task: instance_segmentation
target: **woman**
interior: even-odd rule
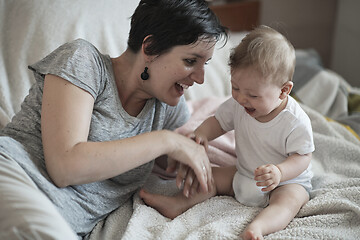
[[[73,239],[85,237],[96,224],[132,196],[144,183],[152,170],[154,159],[165,155],[193,169],[204,191],[208,190],[212,178],[210,163],[202,146],[187,138],[171,131],[185,123],[190,118],[183,96],[184,90],[195,83],[202,84],[204,80],[204,66],[211,58],[215,43],[223,36],[227,37],[226,30],[219,22],[203,0],[142,0],[132,16],[127,50],[115,59],[101,53],[87,41],[80,39],[64,44],[40,61],[28,67],[34,72],[36,80],[24,102],[20,111],[0,133],[0,234],[1,239],[20,239],[24,236],[37,239]]]

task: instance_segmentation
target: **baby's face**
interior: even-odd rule
[[[248,114],[256,119],[261,122],[266,122],[271,120],[281,111],[275,111],[279,108],[282,101],[280,98],[281,92],[281,87],[275,84],[268,81],[263,77],[261,73],[257,71],[254,67],[247,67],[233,70],[231,75],[232,91],[232,96],[239,104],[243,106]]]

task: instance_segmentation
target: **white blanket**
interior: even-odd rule
[[[355,239],[360,236],[360,143],[358,139],[339,123],[328,121],[319,113],[303,105],[303,107],[312,120],[316,149],[313,155],[313,168],[315,175],[313,179],[313,190],[311,194],[311,199],[300,211],[295,218],[284,230],[269,235],[264,239]],[[151,207],[146,206],[137,194],[121,208],[115,211],[104,221],[97,225],[90,236],[90,240],[105,239],[233,239],[238,239],[240,234],[253,218],[258,214],[261,208],[247,207],[237,202],[234,198],[226,196],[217,196],[195,206],[173,220],[164,217]],[[173,180],[164,180],[152,175],[144,188],[156,193],[173,194],[177,191]]]
[[[20,108],[20,104],[34,80],[31,72],[27,70],[27,65],[34,63],[63,43],[81,37],[91,42],[103,52],[115,57],[125,50],[129,27],[129,19],[139,0],[109,0],[105,1],[91,0],[84,1],[62,0],[54,1],[0,0],[0,128],[4,126]],[[302,209],[286,229],[269,235],[266,239],[357,239],[360,234],[360,150],[359,141],[342,126],[334,122],[328,122],[318,113],[304,106],[312,119],[316,149],[313,162],[315,176],[313,180],[314,190],[311,194],[312,198]],[[122,207],[112,213],[108,218],[97,225],[90,236],[90,240],[118,239],[238,239],[238,235],[261,209],[243,206],[230,197],[223,196],[215,197],[195,206],[174,220],[165,218],[152,208],[148,207],[136,195]],[[193,86],[186,94],[187,99],[194,100],[209,96],[223,96],[230,93],[230,85],[227,61],[231,45],[221,49],[216,49],[212,60],[207,69],[206,80],[204,86]],[[314,91],[314,85],[310,85],[304,90],[297,93],[305,103],[324,113],[340,115],[333,103],[327,105],[330,93],[333,98],[338,99],[342,95],[323,89],[331,83],[337,84],[322,73],[316,77],[327,80],[319,87],[325,91]],[[171,194],[177,191],[172,181],[164,181],[152,175],[146,186],[152,192]],[[303,97],[320,96],[326,97],[318,102],[311,100],[306,103]],[[341,101],[336,100],[336,106],[341,105]]]

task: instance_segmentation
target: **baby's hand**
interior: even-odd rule
[[[189,134],[187,134],[187,138],[188,137],[194,140],[195,142],[204,146],[206,151],[208,150],[208,139],[206,137],[199,134],[195,134],[195,132]]]
[[[254,173],[255,174],[255,178],[253,178],[257,181],[256,185],[260,187],[263,187],[261,191],[270,191],[276,188],[279,184],[282,176],[281,172],[278,167],[272,164],[266,164],[268,165],[263,165],[257,168]]]

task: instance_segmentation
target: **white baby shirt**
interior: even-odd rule
[[[282,162],[289,156],[296,152],[301,155],[313,152],[315,148],[313,141],[312,129],[310,119],[297,102],[289,95],[286,108],[269,122],[261,123],[254,118],[247,114],[243,107],[238,103],[232,97],[223,103],[216,112],[215,115],[221,126],[226,131],[235,130],[235,136],[237,160],[236,164],[237,172],[234,178],[236,180],[233,185],[236,199],[244,204],[252,206],[262,206],[266,205],[267,194],[261,191],[261,188],[257,187],[254,178],[254,170],[258,167],[262,165],[271,163],[276,165]],[[306,170],[295,179],[280,183],[280,185],[291,183],[298,183],[304,186],[307,190],[311,190],[311,179],[313,175],[310,164],[307,170]]]

